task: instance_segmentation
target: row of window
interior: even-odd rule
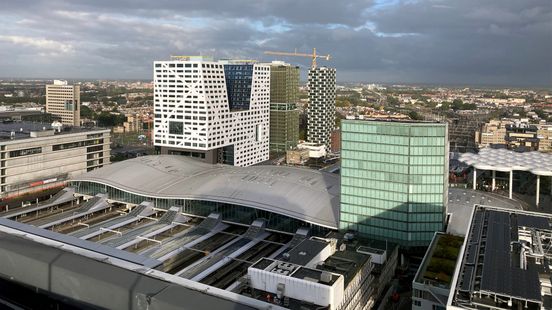
[[[348,160],[346,156],[342,152],[342,167],[347,168],[368,170],[369,171],[376,171],[393,173],[398,174],[406,174],[431,175],[442,175],[445,168],[443,164],[431,165],[427,164],[423,165],[406,165],[396,164],[377,162],[373,162],[354,160]]]
[[[426,175],[414,174],[412,172],[412,168],[415,168],[410,166],[411,174],[393,173],[385,171],[372,171],[361,169],[352,169],[348,167],[343,167],[342,165],[341,174],[342,179],[348,177],[361,178],[385,182],[411,183],[414,184],[444,184],[444,178],[443,174]]]
[[[432,193],[436,194],[443,193],[445,189],[443,183],[439,184],[413,184],[405,183],[387,182],[383,182],[375,180],[364,179],[360,178],[353,178],[350,177],[346,178],[342,178],[341,183],[341,187],[358,187],[367,189],[384,191],[391,192],[407,193],[416,194],[418,193],[423,194]]]
[[[412,213],[443,213],[444,207],[443,199],[438,203],[422,203],[389,201],[389,200],[344,194],[341,194],[341,207],[343,211],[351,213],[370,215],[375,215],[371,213],[367,213],[369,209],[392,210],[395,212]]]
[[[341,190],[342,194],[349,195],[392,201],[401,203],[407,201],[414,203],[432,203],[436,204],[443,203],[442,188],[441,189],[441,194],[437,193],[413,193],[409,194],[405,192],[396,192],[374,189],[364,188],[358,187],[342,186]]]
[[[75,148],[88,146],[92,145],[103,144],[104,140],[102,139],[97,139],[93,140],[79,141],[74,142],[59,144],[53,145],[52,148],[53,151],[57,151]]]
[[[446,126],[442,124],[433,124],[435,125],[425,124],[422,125],[410,123],[396,123],[369,121],[358,121],[343,121],[342,126],[343,132],[354,132],[366,134],[387,135],[421,137],[445,137],[446,133]]]
[[[33,147],[35,148],[30,148],[17,150],[11,151],[9,153],[10,158],[16,157],[25,156],[42,153],[42,148],[40,147]]]

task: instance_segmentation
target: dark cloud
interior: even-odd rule
[[[551,86],[552,80],[552,2],[545,0],[506,1],[502,0],[477,1],[473,0],[458,1],[432,0],[408,1],[239,0],[229,1],[130,0],[122,1],[40,1],[20,0],[3,3],[0,15],[0,76],[26,77],[109,78],[151,78],[151,61],[166,58],[172,54],[206,54],[221,58],[252,58],[272,60],[261,53],[265,50],[309,51],[315,46],[321,53],[330,53],[333,57],[329,64],[338,68],[338,79],[342,81],[522,85]],[[308,68],[309,59],[288,58],[284,59]]]

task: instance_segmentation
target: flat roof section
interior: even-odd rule
[[[172,155],[153,155],[139,157],[105,166],[74,178],[73,182],[92,182],[109,186],[133,194],[154,198],[202,200],[241,205],[272,212],[328,228],[337,229],[339,220],[339,175],[314,170],[280,166],[261,166],[239,167],[207,164],[184,156]]]
[[[15,140],[27,139],[31,138],[31,132],[38,132],[53,131],[52,125],[49,123],[41,123],[25,121],[17,121],[11,122],[0,122],[0,142],[5,143]],[[54,137],[60,135],[89,132],[100,131],[109,132],[109,129],[93,127],[92,128],[86,127],[82,127],[64,126],[60,132],[56,132],[47,137]]]
[[[447,229],[447,233],[455,235],[465,236],[468,230],[470,223],[470,218],[475,205],[483,205],[499,207],[510,209],[522,210],[522,203],[518,201],[509,199],[508,198],[495,193],[474,190],[470,189],[454,188],[449,188],[448,193],[448,203],[447,212],[451,214]]]
[[[454,275],[455,267],[459,258],[459,254],[464,240],[462,237],[441,233],[436,233],[426,253],[415,278],[415,282],[423,284],[427,283],[433,286],[449,289]]]
[[[552,299],[552,293],[549,288],[551,274],[549,263],[552,257],[545,249],[552,247],[552,230],[550,224],[552,220],[552,215],[525,211],[478,205],[475,209],[470,221],[470,227],[464,245],[462,257],[453,280],[454,289],[448,302],[454,305],[461,305],[475,308],[477,303],[500,309],[513,309],[519,307],[524,307],[528,309],[540,309],[543,304],[548,304]]]
[[[307,265],[310,261],[320,253],[329,243],[323,241],[312,239],[305,239],[294,248],[287,252],[287,260],[291,263],[303,266]]]

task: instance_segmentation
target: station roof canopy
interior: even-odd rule
[[[492,170],[505,172],[516,171],[527,171],[532,173],[532,174],[544,176],[552,176],[552,155],[536,151],[526,152],[517,152],[505,149],[483,148],[478,154],[470,153],[465,153],[460,155],[459,160],[477,169],[484,170]]]
[[[153,155],[140,157],[112,164],[76,177],[71,181],[88,181],[107,185],[133,194],[155,198],[201,200],[241,205],[276,213],[317,225],[334,229],[338,229],[339,213],[339,175],[314,170],[282,166],[263,166],[237,167],[225,165],[211,165],[188,157],[175,155]]]

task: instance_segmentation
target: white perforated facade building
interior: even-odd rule
[[[243,62],[223,61],[214,61],[205,57],[189,57],[184,59],[154,62],[154,106],[155,110],[154,133],[154,144],[162,154],[182,155],[200,158],[209,163],[223,163],[239,166],[247,166],[268,160],[269,154],[270,66]]]

